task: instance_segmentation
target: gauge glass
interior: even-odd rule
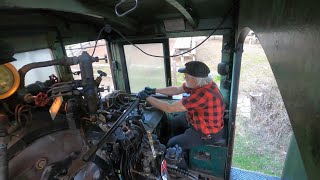
[[[11,95],[16,91],[19,85],[20,81],[19,75],[15,67],[8,63],[7,64],[1,65],[0,66],[0,99],[3,99],[10,96]]]

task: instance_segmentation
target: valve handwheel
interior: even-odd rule
[[[40,92],[35,98],[35,105],[39,107],[44,107],[47,103],[48,105],[49,99],[49,98],[47,94],[42,92]]]

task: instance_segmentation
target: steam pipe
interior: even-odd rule
[[[27,72],[33,69],[42,67],[46,67],[54,65],[59,65],[61,62],[61,60],[52,60],[48,61],[32,63],[28,64],[19,69],[20,79],[20,87],[24,87],[25,85],[25,76]]]
[[[0,146],[0,180],[7,180],[8,178],[8,168],[7,151],[7,145],[1,143]]]
[[[8,121],[8,117],[4,114],[1,113],[0,116],[0,180],[8,180],[8,164],[7,149],[7,145],[9,142],[9,138],[6,127],[5,126]]]
[[[33,69],[44,67],[46,67],[56,65],[62,65],[67,66],[79,64],[80,60],[79,57],[64,57],[64,58],[47,61],[31,63],[23,66],[23,67],[19,69],[20,79],[20,87],[24,87],[25,83],[25,77],[26,73]],[[94,58],[90,56],[91,62],[97,61],[97,58]]]
[[[85,102],[87,103],[87,107],[89,111],[89,113],[96,113],[96,112],[98,108],[98,94],[97,96],[98,90],[96,84],[96,82],[94,78],[93,73],[92,58],[88,53],[84,51],[78,58],[79,58],[79,62],[81,75],[82,84],[84,93]],[[98,61],[100,59],[94,59]]]

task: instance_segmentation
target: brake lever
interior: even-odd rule
[[[97,144],[92,146],[87,152],[83,154],[82,159],[83,161],[87,162],[91,159],[98,149],[102,147],[102,145],[106,142],[108,138],[119,126],[131,112],[139,103],[140,99],[137,98],[134,102],[132,102],[130,106],[127,109],[118,119],[113,125],[107,133],[106,131],[106,133]]]

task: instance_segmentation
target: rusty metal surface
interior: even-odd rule
[[[243,28],[247,27],[255,32],[264,50],[269,61],[285,104],[304,164],[309,179],[320,179],[320,103],[320,85],[319,81],[320,69],[320,60],[319,62],[320,53],[319,49],[320,43],[320,13],[319,8],[320,2],[315,0],[308,0],[304,1],[294,0],[271,0],[267,1],[241,0],[239,22],[239,34]]]
[[[45,166],[51,163],[59,161],[65,158],[73,152],[77,151],[81,151],[82,147],[82,142],[80,134],[78,130],[65,130],[56,132],[40,138],[30,145],[20,153],[9,161],[9,179],[15,179],[19,180],[24,179],[33,180],[40,179],[42,173],[45,168]]]

